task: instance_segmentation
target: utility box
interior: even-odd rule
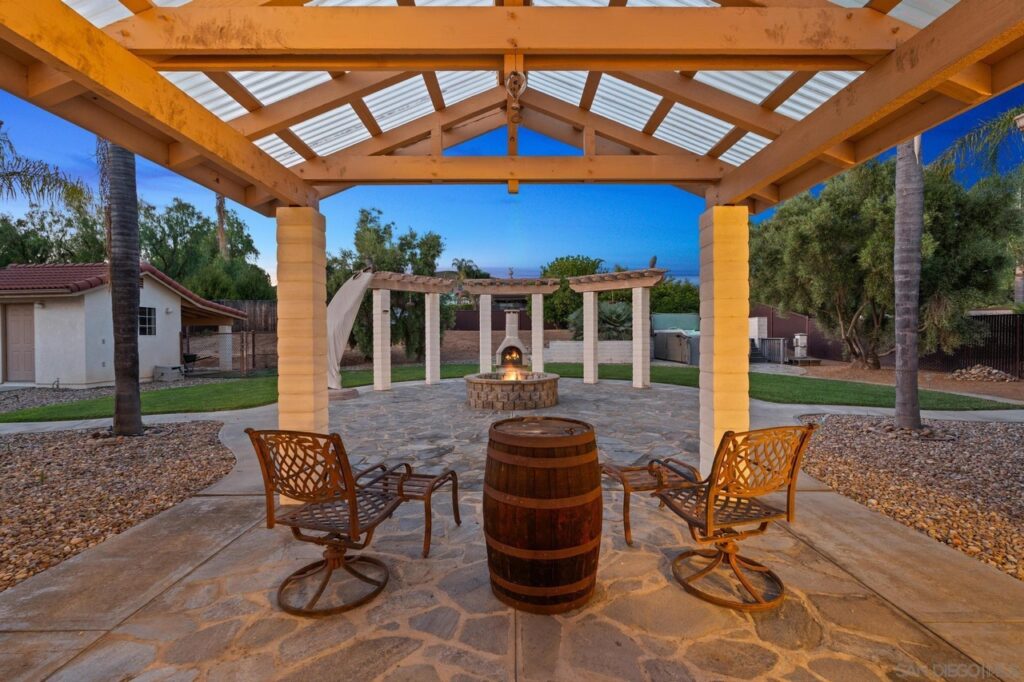
[[[793,339],[794,348],[793,355],[794,359],[799,360],[807,358],[807,333],[795,333]]]
[[[177,381],[183,378],[182,368],[179,366],[155,366],[154,368],[153,381],[170,382]]]

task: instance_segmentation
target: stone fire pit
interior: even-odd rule
[[[558,404],[558,383],[559,375],[551,373],[519,372],[518,378],[505,380],[506,372],[498,372],[469,375],[465,377],[468,404],[471,408],[497,410],[524,410],[551,407]]]

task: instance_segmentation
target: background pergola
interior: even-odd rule
[[[274,0],[0,0],[0,87],[264,214],[279,216],[279,299],[284,302],[280,342],[282,427],[326,429],[325,351],[314,342],[323,326],[323,220],[316,210],[321,199],[355,185],[375,183],[498,182],[517,192],[520,182],[665,182],[705,197],[710,208],[701,221],[702,451],[711,450],[722,429],[746,427],[746,340],[747,288],[747,216],[813,185],[1024,81],[1024,1],[1004,0],[586,0],[505,0],[501,6],[477,0],[399,0],[391,7],[368,0]],[[507,125],[508,154],[497,157],[445,157],[444,148]],[[523,157],[517,155],[519,125],[579,147],[581,156]],[[501,82],[513,70],[528,73],[529,87],[514,103]]]

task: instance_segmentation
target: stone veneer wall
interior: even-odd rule
[[[631,340],[623,340],[619,341],[598,341],[598,364],[628,364],[632,362],[633,357]],[[583,362],[583,341],[551,341],[545,351],[545,362],[579,363]]]
[[[468,406],[476,409],[509,410],[537,409],[558,405],[558,377],[553,375],[548,378],[528,381],[466,380]]]

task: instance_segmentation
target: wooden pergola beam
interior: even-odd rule
[[[278,200],[292,205],[317,206],[319,198],[316,191],[156,72],[59,0],[37,0],[28,4],[14,0],[0,0],[0,41],[56,70],[61,71],[115,107],[172,139],[192,146],[217,165],[265,191]],[[111,131],[93,130],[96,134],[107,135]]]
[[[651,287],[664,280],[667,270],[654,268],[646,269],[604,273],[566,278],[570,287],[574,292],[598,292],[625,289]]]
[[[909,104],[944,82],[1024,35],[1024,4],[1016,0],[963,0],[875,65],[833,97],[829,104],[812,112],[743,165],[725,176],[708,195],[709,205],[727,205],[746,199],[760,188],[798,170],[832,147],[846,141]],[[994,75],[993,90],[999,87]]]
[[[484,279],[468,279],[462,281],[462,291],[472,295],[509,295],[522,296],[536,294],[550,295],[560,288],[560,280],[552,278],[524,279],[525,278],[513,279],[486,278]]]
[[[370,289],[380,289],[418,293],[449,293],[453,291],[455,282],[451,280],[437,277],[382,271],[376,271],[373,275],[369,285]]]

